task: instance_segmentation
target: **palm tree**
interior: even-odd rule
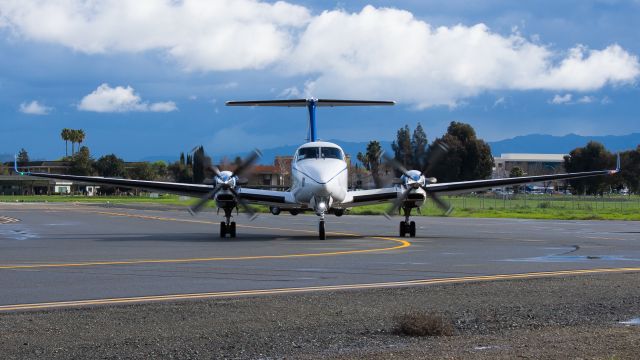
[[[61,132],[61,137],[65,142],[65,157],[69,156],[68,155],[68,142],[70,139],[70,132],[71,130],[67,128],[63,128]]]
[[[77,138],[76,136],[76,141],[80,148],[80,145],[84,140],[86,136],[85,132],[81,129],[77,129],[76,132]]]
[[[69,129],[69,140],[71,141],[72,145],[72,157],[75,153],[75,149],[76,135],[76,130],[72,129]]]

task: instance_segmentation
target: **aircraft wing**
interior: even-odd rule
[[[196,197],[201,197],[213,189],[213,185],[165,182],[157,181],[136,180],[128,179],[112,178],[93,176],[84,176],[42,173],[26,172],[20,174],[30,176],[71,181],[99,185],[115,186],[139,189],[150,191]]]
[[[426,185],[425,190],[429,192],[443,194],[454,194],[489,189],[495,187],[518,185],[529,183],[583,178],[597,176],[608,175],[612,175],[619,172],[619,168],[615,170],[604,170],[583,172],[534,176],[530,176],[507,178],[465,181],[455,182],[430,184]]]
[[[244,187],[237,190],[239,197],[253,204],[284,207],[291,208],[298,207],[292,192],[286,191],[281,191],[247,188]]]
[[[396,199],[399,197],[403,190],[399,187],[391,187],[387,188],[384,188],[365,190],[348,191],[344,201],[340,204],[350,207],[369,205],[383,203],[387,203]]]
[[[90,176],[65,175],[59,174],[26,172],[21,174],[30,176],[63,180],[100,185],[115,186],[139,189],[150,191],[196,197],[201,197],[214,189],[212,185],[152,181],[125,179]],[[254,204],[281,206],[285,204],[296,204],[291,192],[244,188],[237,189],[240,198],[244,199],[248,202]]]
[[[429,184],[423,187],[424,190],[431,193],[444,194],[454,194],[465,193],[473,191],[485,190],[496,187],[519,185],[528,183],[585,178],[590,177],[617,174],[620,170],[620,161],[618,156],[617,168],[614,170],[603,170],[583,172],[558,174],[507,178],[465,181]],[[345,199],[342,204],[350,207],[389,202],[398,198],[405,189],[399,187],[349,191]],[[412,192],[408,196],[408,200],[411,200]]]

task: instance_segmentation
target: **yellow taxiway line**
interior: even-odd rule
[[[388,237],[372,236],[372,239],[395,242],[397,245],[389,247],[379,248],[337,251],[317,253],[304,253],[272,255],[241,256],[229,257],[208,257],[192,258],[170,259],[146,259],[126,260],[104,261],[93,261],[66,263],[11,264],[0,265],[0,270],[32,269],[47,268],[81,267],[94,266],[121,265],[153,264],[164,263],[183,263],[206,262],[238,260],[279,259],[288,258],[314,257],[325,256],[331,256],[377,252],[383,252],[401,249],[411,246],[410,242],[405,240]],[[211,224],[217,224],[217,222],[191,219],[184,219],[142,215],[100,211],[89,211],[102,215],[126,217],[138,218],[150,220],[169,221]],[[243,225],[236,225],[239,227],[258,229],[308,233],[316,234],[315,231],[296,229],[291,229],[259,226]],[[337,232],[327,232],[328,235],[335,235],[355,237],[362,236],[358,234]]]
[[[438,284],[507,280],[513,280],[535,278],[595,274],[613,273],[640,272],[640,267],[630,267],[626,268],[610,268],[569,270],[538,272],[461,277],[428,279],[392,282],[339,285],[253,290],[179,294],[97,299],[38,303],[6,305],[0,306],[0,312],[53,309],[57,308],[138,303],[201,299],[208,299],[226,297],[252,296],[327,291],[364,289],[398,287],[419,286]]]

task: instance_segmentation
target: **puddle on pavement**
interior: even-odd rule
[[[0,229],[0,239],[2,238],[6,238],[16,240],[25,240],[29,239],[36,238],[39,236],[28,231],[20,229]]]
[[[623,321],[619,322],[621,324],[631,326],[640,326],[640,318],[634,318],[627,321]]]
[[[580,246],[574,245],[575,246],[562,248],[548,247],[544,249],[549,250],[566,250],[565,252],[535,257],[526,258],[506,259],[500,261],[519,262],[544,262],[548,263],[553,262],[577,262],[600,261],[640,261],[640,259],[630,258],[620,255],[576,255],[574,254],[580,250]]]
[[[519,262],[577,262],[600,261],[640,261],[640,259],[628,258],[624,256],[614,255],[550,255],[546,256],[534,257],[529,258],[509,259],[502,260],[500,261]]]

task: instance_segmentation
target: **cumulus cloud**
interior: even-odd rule
[[[563,95],[556,94],[549,102],[557,105],[570,103],[572,99],[572,94],[568,94],[570,93]]]
[[[35,100],[29,102],[24,102],[20,104],[19,111],[25,114],[34,115],[47,115],[54,109],[44,105]]]
[[[3,0],[0,6],[0,24],[5,23],[25,37],[36,40],[61,44],[75,50],[91,54],[113,52],[137,52],[160,49],[165,51],[189,70],[229,70],[264,67],[283,57],[293,42],[291,30],[304,25],[310,16],[306,8],[280,1],[273,4],[254,0],[141,0],[131,1],[111,0],[97,1],[75,0]]]
[[[169,112],[177,110],[176,104],[172,101],[151,103],[143,102],[139,95],[135,93],[133,88],[129,86],[126,87],[118,86],[114,88],[105,83],[100,85],[97,89],[84,97],[77,106],[78,110],[98,112],[157,112]]]
[[[593,102],[597,100],[595,97],[591,96],[587,96],[585,95],[577,100],[577,103],[584,104],[592,103]]]
[[[63,45],[85,53],[161,51],[177,61],[187,70],[218,71],[266,68],[284,76],[301,76],[308,79],[298,92],[315,96],[389,98],[412,104],[419,108],[441,105],[456,106],[469,97],[492,90],[537,90],[587,92],[607,86],[634,83],[640,74],[640,64],[637,57],[615,43],[598,50],[579,45],[567,50],[557,50],[514,32],[507,35],[496,33],[483,24],[434,27],[405,10],[367,6],[358,12],[351,13],[338,9],[314,15],[305,7],[281,1],[272,3],[255,0],[234,0],[130,1],[38,0],[34,1],[6,0],[0,4],[0,22],[24,38]]]
[[[486,25],[440,27],[435,28],[406,11],[368,6],[358,13],[347,13],[341,10],[327,11],[313,18],[301,36],[300,41],[288,61],[287,69],[300,73],[320,74],[309,84],[312,93],[324,96],[337,93],[349,96],[367,95],[377,97],[396,98],[416,104],[420,108],[438,105],[455,106],[460,100],[488,90],[565,90],[584,91],[598,89],[609,84],[633,83],[640,74],[640,65],[637,58],[615,44],[600,50],[591,50],[583,46],[577,46],[564,54],[555,52],[547,47],[527,40],[516,33],[506,36],[492,32]]]

